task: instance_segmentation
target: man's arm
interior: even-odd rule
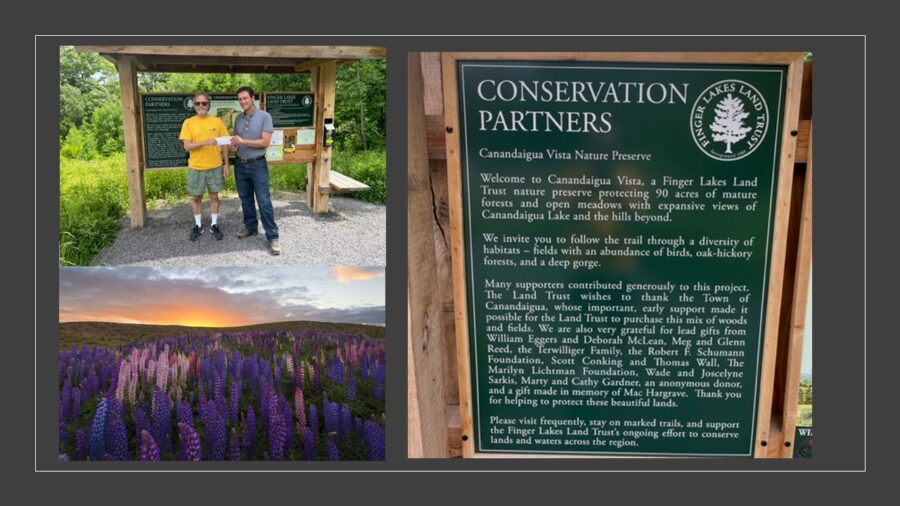
[[[222,156],[224,163],[223,175],[226,179],[229,175],[230,171],[229,148],[229,145],[222,145]]]
[[[190,151],[206,146],[211,146],[216,145],[216,139],[212,138],[205,141],[193,142],[183,139],[183,146],[186,151]]]
[[[234,143],[237,145],[243,145],[248,147],[259,148],[264,148],[268,147],[271,141],[272,132],[262,132],[260,139],[252,140],[245,139],[239,136],[234,136]]]

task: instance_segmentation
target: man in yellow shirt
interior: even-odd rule
[[[210,197],[211,219],[210,231],[216,240],[221,240],[223,236],[217,224],[219,207],[218,192],[223,189],[230,170],[228,155],[228,143],[218,148],[216,138],[229,136],[227,129],[221,119],[208,114],[210,107],[210,97],[207,93],[198,92],[193,99],[193,105],[197,115],[185,120],[179,137],[183,142],[184,149],[190,153],[188,164],[188,191],[192,198],[192,205],[195,222],[189,237],[192,242],[198,240],[203,231],[201,221],[201,203],[204,192],[208,190]]]

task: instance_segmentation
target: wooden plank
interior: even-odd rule
[[[408,252],[409,324],[410,339],[408,353],[411,357],[415,371],[412,384],[416,386],[418,411],[417,442],[421,447],[421,457],[442,458],[447,457],[447,419],[443,385],[444,381],[441,312],[438,295],[434,289],[436,282],[431,201],[427,155],[424,134],[424,119],[422,100],[422,85],[418,55],[411,52],[408,62],[409,75],[408,86]]]
[[[462,447],[459,405],[457,404],[447,405],[448,458],[462,458]]]
[[[441,60],[440,53],[434,52],[421,53],[422,59],[422,71],[424,83],[424,101],[425,105],[424,109],[426,117],[433,116],[438,116],[443,117],[444,113],[443,92],[443,85],[441,79]]]
[[[755,64],[792,64],[803,57],[805,53],[797,52],[738,52],[722,53],[700,52],[569,52],[565,53],[543,52],[454,52],[443,54],[452,59],[505,60],[585,61],[630,62],[649,62],[708,63],[713,64],[720,63]],[[443,80],[446,92],[447,81]]]
[[[450,226],[447,180],[447,167],[446,160],[432,160],[429,163],[431,181],[432,201],[432,211],[434,223],[434,233],[435,257],[438,281],[437,290],[440,294],[444,325],[443,329],[445,366],[446,375],[445,380],[445,394],[447,403],[458,407],[459,397],[457,366],[457,356],[453,292],[453,276],[449,242]]]
[[[411,310],[408,297],[407,311],[408,319],[408,341],[407,384],[408,395],[407,424],[408,429],[407,440],[407,458],[424,458],[424,452],[421,425],[421,420],[419,414],[418,391],[415,376],[416,366],[412,352],[413,346],[412,337]]]
[[[798,129],[800,97],[802,83],[803,61],[802,53],[789,65],[784,121],[782,132],[782,149],[779,164],[777,199],[775,203],[775,215],[771,254],[763,350],[756,424],[756,436],[754,456],[758,458],[768,458],[768,449],[772,418],[772,407],[780,311],[788,234],[788,220],[790,213],[790,199],[793,176],[793,165],[795,161],[796,136],[791,133]]]
[[[337,63],[338,60],[334,59],[329,59],[325,60],[312,60],[298,64],[293,67],[294,72],[299,73],[308,72],[313,68],[317,66],[321,65],[325,63]]]
[[[787,353],[787,370],[784,396],[782,437],[779,445],[780,457],[792,458],[794,450],[793,446],[798,414],[798,400],[807,308],[811,276],[812,256],[812,197],[813,181],[811,128],[808,150],[804,186],[796,264],[795,288],[793,293],[791,327]]]
[[[426,129],[427,143],[429,158],[435,160],[446,159],[446,127],[443,115],[433,115],[431,116],[426,116]]]
[[[141,160],[140,119],[137,104],[140,100],[140,96],[137,91],[137,73],[133,57],[123,56],[118,59],[118,66],[126,161],[126,175],[129,193],[129,207],[131,228],[135,230],[143,228],[146,217],[146,208],[143,171]]]
[[[316,192],[312,190],[317,187],[316,174],[316,167],[319,163],[321,151],[321,145],[322,141],[320,138],[324,129],[321,110],[321,96],[316,96],[316,107],[314,111],[314,127],[316,134],[316,141],[314,159],[309,164],[307,170],[307,190],[306,194],[308,207],[312,209]],[[318,67],[311,68],[311,78],[310,85],[313,92],[318,91],[320,71]]]
[[[324,145],[324,127],[326,120],[333,120],[335,108],[336,63],[332,62],[317,67],[317,84],[316,133],[317,145],[316,162],[314,166],[314,187],[330,187],[329,179],[332,160],[332,147]],[[328,213],[329,193],[312,192],[312,210],[317,213]]]
[[[810,142],[811,120],[800,120],[799,123],[796,148],[797,152],[795,161],[798,163],[807,163],[808,158],[811,154],[810,147]]]
[[[287,58],[361,59],[384,59],[387,51],[382,47],[356,46],[319,46],[273,45],[266,46],[254,45],[238,45],[228,46],[206,45],[81,45],[74,48],[79,51],[131,55],[160,55],[193,57],[200,56],[210,56],[238,58],[262,57]]]
[[[346,192],[367,191],[371,189],[368,185],[347,176],[341,173],[331,170],[330,173],[330,187],[339,192]]]
[[[450,214],[450,246],[452,263],[453,295],[454,293],[458,381],[460,404],[460,421],[463,457],[469,458],[475,455],[471,392],[470,349],[469,351],[467,300],[465,275],[462,204],[462,183],[461,179],[458,98],[456,84],[457,73],[455,59],[445,52],[442,56],[442,74],[444,95],[446,132],[448,188]]]

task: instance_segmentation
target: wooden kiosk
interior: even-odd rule
[[[364,185],[341,174],[331,171],[332,147],[322,142],[327,124],[334,124],[336,70],[338,65],[362,59],[384,59],[385,48],[346,46],[212,46],[118,45],[113,46],[75,46],[78,51],[96,52],[114,64],[118,70],[124,128],[127,178],[129,190],[131,227],[138,230],[144,226],[146,211],[144,183],[145,158],[142,127],[141,95],[137,87],[137,72],[281,73],[310,73],[315,103],[314,128],[316,143],[305,150],[299,149],[289,161],[296,163],[308,162],[310,166],[307,178],[307,204],[317,213],[327,213],[329,194],[334,192],[367,190]]]
[[[722,456],[766,458],[792,456],[801,356],[812,253],[811,66],[801,53],[424,53],[409,55],[408,165],[408,311],[409,457]]]

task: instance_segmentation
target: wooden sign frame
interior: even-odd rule
[[[772,409],[780,312],[782,296],[792,181],[799,119],[804,60],[804,54],[796,52],[716,53],[671,52],[637,53],[624,52],[608,53],[584,52],[559,53],[541,52],[444,52],[441,57],[444,101],[450,222],[450,245],[452,268],[462,447],[463,457],[498,458],[547,457],[541,454],[501,453],[478,453],[475,448],[472,389],[472,375],[470,364],[466,262],[463,217],[463,193],[457,64],[459,60],[575,61],[582,62],[633,63],[758,64],[787,65],[786,99],[781,133],[781,147],[776,178],[777,200],[773,203],[775,212],[768,277],[767,304],[765,308],[759,392],[757,402],[753,456],[757,458],[770,456],[769,439],[772,428]],[[798,354],[790,360],[800,360]]]

